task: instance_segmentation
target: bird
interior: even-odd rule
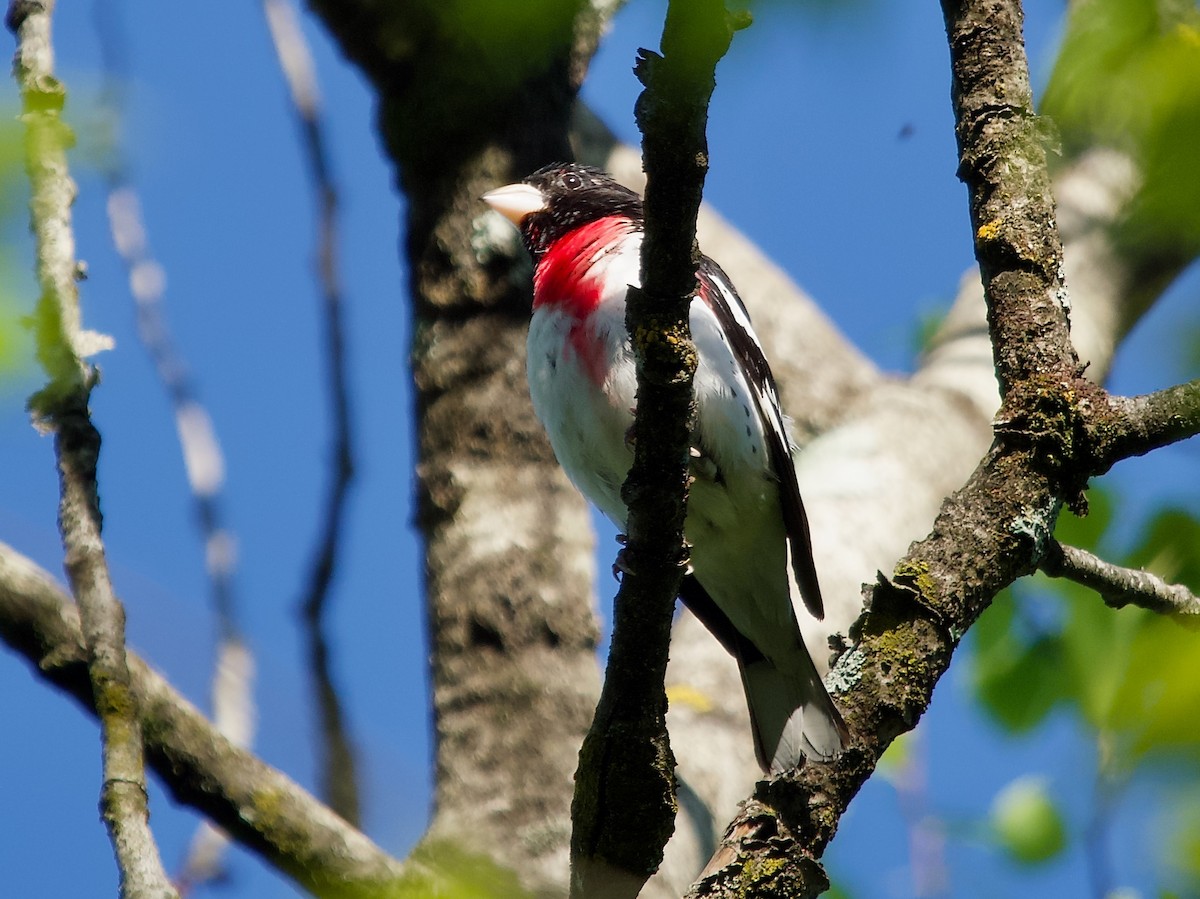
[[[797,483],[788,428],[771,371],[746,309],[725,272],[709,257],[701,255],[688,317],[697,354],[694,388],[696,413],[691,452],[691,487],[684,535],[690,546],[690,568],[680,587],[680,599],[737,660],[749,709],[756,757],[763,771],[773,775],[801,765],[805,758],[830,762],[846,745],[850,734],[805,646],[796,609],[799,601],[818,622],[823,616],[823,603],[812,553],[809,527]],[[572,163],[552,163],[519,182],[488,191],[481,199],[517,227],[534,264],[532,313],[527,341],[527,376],[532,403],[561,466],[578,489],[623,532],[628,514],[620,490],[631,466],[636,383],[634,352],[624,319],[628,285],[639,285],[644,221],[642,198],[600,169]]]

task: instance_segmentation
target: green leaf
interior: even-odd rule
[[[1067,144],[1079,147],[1110,145],[1131,153],[1143,180],[1129,221],[1128,236],[1138,241],[1194,248],[1200,241],[1200,166],[1195,165],[1196,147],[1200,145],[1200,12],[1190,0],[1092,0],[1072,5],[1063,46],[1044,97],[1043,110],[1054,119]]]
[[[1062,816],[1048,793],[1044,779],[1029,774],[1016,779],[1003,788],[993,802],[991,813],[991,827],[998,843],[1018,863],[1032,865],[1043,863],[1055,857],[1065,848],[1067,840],[1066,830]]]
[[[890,784],[894,786],[903,775],[912,758],[911,740],[915,738],[915,732],[908,732],[900,735],[891,743],[880,758],[876,768],[876,773]]]
[[[1200,519],[1189,511],[1179,508],[1167,508],[1157,513],[1146,526],[1143,538],[1123,564],[1148,569],[1171,582],[1185,584],[1195,592],[1200,591]]]
[[[1103,537],[1112,523],[1116,500],[1111,490],[1102,486],[1097,486],[1087,490],[1088,514],[1083,518],[1067,512],[1059,516],[1055,530],[1055,538],[1061,542],[1094,551],[1099,548]]]
[[[833,883],[828,891],[822,894],[823,899],[852,899],[852,895],[845,885],[837,883]]]
[[[472,853],[450,841],[426,840],[417,846],[408,859],[408,878],[387,894],[390,899],[415,899],[434,896],[444,899],[525,899],[530,895],[519,884],[515,872],[501,867],[486,856]]]
[[[1069,697],[1063,675],[1063,652],[1060,638],[1049,633],[1024,639],[1016,622],[1017,597],[1009,591],[995,601],[973,629],[975,636],[971,672],[973,687],[978,698],[996,722],[1011,733],[1025,733],[1038,725],[1058,702]]]
[[[1064,673],[1071,681],[1070,690],[1088,724],[1096,730],[1108,730],[1116,726],[1121,704],[1119,700],[1131,662],[1134,642],[1138,632],[1147,622],[1149,613],[1133,608],[1114,610],[1106,606],[1094,592],[1072,583],[1061,582],[1061,589],[1067,597],[1067,621],[1062,634]]]
[[[1147,615],[1143,626],[1135,636],[1125,677],[1115,698],[1112,725],[1134,737],[1129,750],[1136,756],[1164,750],[1200,753],[1200,677],[1200,633],[1184,628],[1169,618]]]

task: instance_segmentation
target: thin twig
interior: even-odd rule
[[[150,828],[141,725],[126,663],[124,611],[113,590],[103,547],[96,470],[101,440],[88,411],[89,395],[96,381],[95,370],[85,360],[92,347],[81,323],[71,211],[76,189],[65,158],[72,134],[61,118],[66,92],[53,74],[52,19],[54,0],[28,1],[10,5],[6,22],[18,39],[14,71],[21,90],[26,137],[26,167],[32,185],[31,226],[35,238],[40,299],[35,313],[38,351],[50,383],[29,401],[37,423],[54,433],[60,483],[60,527],[68,576],[77,602],[86,646],[89,678],[101,721],[103,772],[100,807],[117,857],[122,898],[147,899],[174,896]]]
[[[919,899],[933,899],[952,895],[950,887],[950,874],[945,857],[946,843],[943,822],[929,810],[930,791],[928,785],[929,765],[924,743],[924,731],[916,730],[907,735],[903,761],[888,779],[896,790],[900,811],[907,830],[913,895]]]
[[[333,472],[326,497],[322,523],[306,594],[301,607],[307,631],[311,672],[314,678],[325,756],[321,764],[322,794],[345,819],[356,824],[361,816],[353,745],[347,733],[340,698],[333,681],[324,621],[341,545],[349,492],[354,476],[354,447],[343,308],[344,304],[337,263],[337,218],[338,196],[331,169],[321,117],[318,86],[310,52],[292,4],[286,0],[263,0],[264,12],[281,69],[285,77],[299,124],[318,206],[317,269],[321,286],[329,393],[334,420]]]
[[[236,633],[224,633],[219,640],[211,692],[214,724],[223,736],[240,749],[250,748],[256,724],[256,709],[252,688],[254,680],[254,659],[248,647]],[[226,874],[225,855],[231,838],[225,831],[209,821],[202,821],[196,828],[177,879],[177,886],[182,896],[186,896],[200,886],[222,880]]]
[[[1182,616],[1200,625],[1200,620],[1194,617],[1200,614],[1200,599],[1183,585],[1171,584],[1153,573],[1123,567],[1107,562],[1087,551],[1051,540],[1040,567],[1049,576],[1066,578],[1096,591],[1108,606],[1118,608],[1133,605],[1158,613]]]
[[[1110,844],[1114,820],[1120,795],[1126,785],[1127,778],[1121,774],[1118,765],[1114,764],[1114,734],[1102,728],[1096,736],[1097,770],[1093,786],[1091,813],[1083,831],[1083,845],[1088,880],[1093,899],[1106,899],[1114,894],[1113,887],[1114,880]]]
[[[119,133],[126,119],[127,47],[120,27],[119,12],[111,3],[96,7],[96,24],[104,66],[103,107],[113,136],[104,168],[108,191],[107,210],[114,245],[126,268],[130,292],[135,304],[138,333],[171,403],[198,529],[204,544],[207,576],[218,625],[218,640],[211,693],[214,719],[221,733],[239,747],[252,746],[256,719],[253,695],[253,659],[239,626],[234,581],[236,566],[236,538],[224,520],[222,507],[225,467],[219,439],[190,371],[171,335],[165,312],[166,274],[150,249],[140,203]],[[180,891],[185,895],[194,887],[221,876],[228,837],[204,821],[198,827],[177,880]]]

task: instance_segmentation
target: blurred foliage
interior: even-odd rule
[[[904,773],[913,761],[912,741],[916,738],[916,730],[903,733],[891,742],[878,761],[876,768],[876,775],[895,785],[904,777]]]
[[[437,179],[455,168],[454,159],[466,158],[478,150],[485,134],[503,132],[513,115],[513,105],[545,107],[547,115],[558,108],[543,77],[567,65],[577,37],[577,26],[589,16],[585,0],[421,0],[417,2],[380,5],[381,19],[378,29],[386,48],[387,78],[395,80],[384,109],[384,133],[403,166],[403,177]],[[315,8],[336,7],[334,0],[316,0]]]
[[[993,718],[1011,733],[1025,733],[1042,723],[1051,710],[1060,705],[1075,709],[1089,728],[1110,734],[1119,741],[1120,761],[1135,766],[1145,754],[1157,749],[1200,749],[1200,679],[1188,676],[1188,671],[1200,671],[1200,633],[1180,625],[1176,620],[1134,608],[1111,610],[1091,591],[1072,582],[1039,577],[995,603],[977,626],[972,670],[975,692]],[[1135,548],[1118,561],[1126,566],[1148,569],[1173,582],[1200,586],[1200,520],[1186,510],[1170,508],[1159,510],[1146,525]],[[1085,548],[1097,548],[1112,518],[1112,502],[1104,492],[1093,490],[1090,496],[1092,512],[1085,520],[1063,515],[1056,533],[1060,541]],[[1058,621],[1045,621],[1048,606],[1058,613]]]
[[[830,18],[835,17],[844,18],[850,15],[861,15],[876,12],[880,7],[878,0],[728,0],[726,5],[731,9],[746,9],[752,13],[757,9],[768,7],[790,8],[795,11],[816,18]]]
[[[1000,597],[974,627],[972,671],[974,689],[985,708],[1007,731],[1024,734],[1040,724],[1052,709],[1075,693],[1075,669],[1069,667],[1071,649],[1066,644],[1062,619],[1068,610],[1055,608],[1053,598],[1039,592],[1019,603],[1010,593]],[[1061,516],[1057,535],[1061,541],[1084,547],[1095,547],[1112,518],[1112,505],[1106,493],[1095,491],[1089,494],[1090,514],[1085,519]],[[1088,605],[1087,591],[1064,582],[1061,589],[1077,591],[1084,601],[1077,604],[1081,610]],[[1041,588],[1050,589],[1050,580],[1039,575],[1032,580]],[[1104,611],[1107,618],[1114,614],[1094,597],[1089,602]]]
[[[1185,876],[1189,893],[1200,889],[1200,815],[1193,811],[1200,786],[1200,633],[1176,620],[1134,608],[1112,610],[1093,592],[1068,581],[1038,576],[998,598],[973,631],[972,683],[984,710],[1010,734],[1032,734],[1055,709],[1071,711],[1094,746],[1094,763],[1079,760],[1082,771],[1094,764],[1098,777],[1088,831],[1104,830],[1124,789],[1137,778],[1165,778],[1170,784],[1165,805],[1148,813],[1172,821],[1159,865],[1163,877]],[[1200,518],[1185,509],[1157,509],[1139,530],[1128,552],[1116,551],[1107,536],[1115,523],[1113,499],[1101,488],[1089,492],[1091,515],[1083,519],[1063,514],[1055,531],[1059,541],[1089,549],[1118,564],[1151,570],[1170,581],[1200,589]],[[1018,790],[1012,785],[996,800],[991,821],[998,845],[1018,862],[1048,860],[1063,849],[1067,836],[1065,820],[1048,798],[1025,786]]]
[[[546,66],[571,43],[580,3],[557,0],[521,0],[517,2],[499,2],[495,0],[439,0],[422,5],[435,24],[436,30],[447,40],[456,44],[464,56],[469,56],[477,65],[469,75],[494,90],[509,91],[530,72]]]
[[[998,793],[993,802],[991,813],[991,825],[997,841],[1016,862],[1027,865],[1038,864],[1049,860],[1060,854],[1067,844],[1066,827],[1062,816],[1049,794],[1045,780],[1038,777],[1026,775],[1011,782]]]
[[[833,883],[828,891],[822,894],[823,899],[852,899],[852,895],[846,886],[837,883]]]
[[[934,303],[925,303],[918,309],[915,322],[910,338],[910,346],[914,356],[918,358],[922,356],[932,348],[934,339],[945,322],[953,301],[947,300]]]
[[[1162,849],[1166,856],[1166,860],[1191,886],[1200,885],[1200,787],[1193,785],[1185,794],[1181,795],[1172,812],[1167,818]]]
[[[24,325],[26,310],[22,310],[10,292],[13,281],[13,267],[8,259],[0,254],[0,401],[4,400],[15,386],[15,376],[31,368],[33,359],[31,337]]]
[[[16,274],[16,268],[6,246],[0,245],[0,400],[4,400],[11,392],[23,390],[15,382],[19,372],[32,369],[33,361],[32,337],[24,325],[24,318],[28,313],[26,298],[19,298],[14,289],[20,281]],[[3,229],[5,245],[17,240],[12,228],[18,220],[23,218],[23,201],[29,196],[23,165],[23,130],[14,112],[9,115],[0,117],[0,225]]]
[[[530,895],[521,887],[514,871],[501,867],[487,857],[469,852],[455,843],[435,840],[425,840],[415,848],[407,860],[408,875],[403,882],[387,892],[388,899],[428,899],[433,896],[442,899],[521,899]]]
[[[1144,180],[1130,214],[1130,239],[1193,249],[1200,247],[1200,68],[1200,11],[1193,0],[1082,0],[1071,5],[1062,49],[1043,99],[1043,111],[1054,119],[1066,147],[1076,149],[1101,144],[1128,151],[1137,163]]]

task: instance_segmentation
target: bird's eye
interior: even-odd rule
[[[568,172],[563,177],[562,182],[565,187],[572,190],[576,189],[582,186],[583,182],[581,177],[577,173]]]

